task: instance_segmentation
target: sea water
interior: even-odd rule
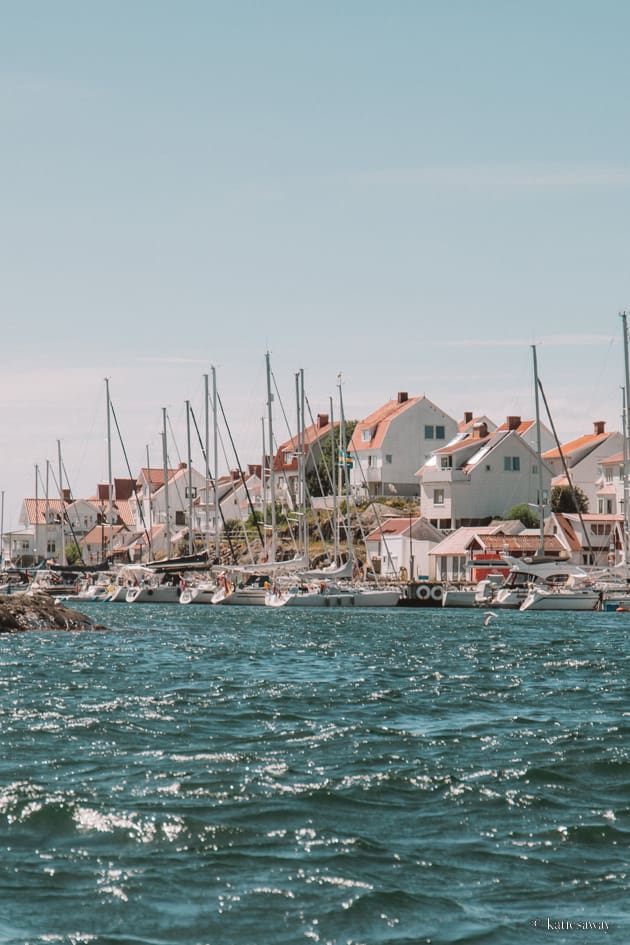
[[[329,611],[170,605],[91,604],[83,609],[109,628],[85,632],[34,632],[0,636],[0,942],[4,944],[255,945],[429,943],[630,943],[630,783],[629,614],[499,614],[484,628],[482,611],[420,610]]]

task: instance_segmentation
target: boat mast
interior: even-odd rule
[[[337,470],[339,451],[335,447],[335,434],[333,404],[333,397],[329,398],[331,432],[330,430],[331,444],[331,484],[333,499],[333,551],[335,564],[339,564],[339,545],[338,522]]]
[[[113,492],[112,469],[111,444],[111,404],[109,388],[109,379],[105,377],[106,393],[106,409],[107,417],[106,421],[107,427],[107,451],[108,473],[108,558],[112,556],[113,534]]]
[[[344,475],[345,481],[346,521],[346,528],[348,555],[348,561],[353,561],[353,551],[352,536],[350,514],[350,493],[349,470],[349,458],[347,452],[346,442],[345,419],[343,404],[341,375],[340,373],[338,388],[339,392],[340,414],[340,459]]]
[[[267,480],[266,476],[267,462],[267,449],[265,429],[265,418],[261,417],[262,456],[261,475],[261,491],[263,514],[263,533],[264,539],[263,560],[268,559],[267,542],[267,516],[268,512],[267,505]]]
[[[188,505],[189,525],[188,529],[189,533],[189,553],[192,557],[193,551],[193,503],[192,470],[191,443],[190,414],[190,403],[187,399],[186,404],[187,438],[188,480]]]
[[[629,462],[628,451],[628,419],[626,413],[625,392],[625,388],[622,387],[622,425],[623,447],[623,527],[622,550],[622,563],[627,566],[628,558],[627,552],[628,538],[628,498],[629,494],[628,483],[628,466]]]
[[[59,484],[59,490],[60,506],[61,510],[60,514],[61,536],[61,563],[64,567],[67,563],[66,559],[65,544],[65,515],[63,490],[62,467],[61,447],[60,440],[57,441],[58,447]]]
[[[623,485],[624,507],[623,513],[624,523],[624,562],[627,566],[629,562],[629,530],[630,512],[628,508],[628,477],[630,469],[629,448],[628,438],[629,434],[628,425],[630,421],[630,373],[628,343],[627,314],[625,310],[620,314],[622,321],[623,333],[624,366],[625,380],[624,413],[624,424],[623,441],[624,445],[623,456],[624,469],[623,476]]]
[[[168,471],[167,448],[167,412],[165,407],[163,408],[163,429],[162,436],[163,458],[164,491],[165,503],[165,516],[167,559],[170,559],[172,551],[171,547],[170,516],[169,510],[168,489]]]
[[[538,495],[540,538],[538,553],[539,557],[544,555],[544,512],[545,506],[544,502],[543,485],[542,450],[540,418],[539,390],[536,346],[532,344],[535,394],[535,411],[537,435],[537,457],[538,479]]]
[[[214,463],[214,520],[215,542],[215,557],[218,564],[221,556],[220,555],[219,511],[218,478],[218,425],[217,402],[216,370],[213,365],[212,369],[213,401],[213,441]]]
[[[149,529],[148,537],[149,543],[149,552],[150,560],[153,560],[153,549],[152,545],[153,525],[153,514],[152,507],[153,505],[151,491],[150,482],[149,480],[148,487],[148,507]],[[147,443],[146,450],[147,474],[150,480],[150,468],[149,446]]]
[[[209,482],[210,478],[209,465],[209,390],[208,375],[204,374],[204,381],[205,424],[205,537],[205,543],[209,555]]]
[[[267,392],[268,398],[267,402],[268,412],[268,432],[270,452],[270,493],[271,515],[271,533],[270,552],[269,559],[271,563],[275,563],[276,514],[275,501],[273,432],[272,410],[273,396],[271,389],[270,352],[266,352],[266,359]]]
[[[36,567],[37,563],[38,527],[38,466],[36,463],[35,468],[35,501],[34,532],[33,562]]]

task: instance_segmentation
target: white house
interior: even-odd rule
[[[137,533],[142,534],[147,533],[151,535],[155,525],[168,526],[168,536],[173,543],[188,532],[191,506],[193,507],[193,531],[195,523],[195,501],[206,489],[206,477],[193,468],[189,470],[187,464],[182,462],[174,469],[168,469],[166,487],[164,479],[164,470],[157,468],[142,468],[138,477],[136,495],[131,501],[133,506]],[[166,520],[167,515],[168,502],[168,524]]]
[[[600,514],[618,514],[623,515],[624,509],[624,458],[623,453],[617,453],[600,460],[599,465],[600,474],[595,482],[596,490],[596,511]]]
[[[322,456],[322,445],[331,439],[333,429],[340,427],[338,422],[331,424],[328,414],[319,413],[316,422],[304,428],[303,435],[293,437],[280,445],[275,454],[273,464],[274,486],[276,499],[288,508],[296,508],[300,501],[300,475],[302,467],[300,462],[302,458],[304,473],[317,466]],[[322,482],[324,493],[328,495],[329,482]],[[300,456],[303,447],[304,457]]]
[[[552,470],[545,462],[541,464],[543,496],[539,496],[539,462],[536,451],[518,432],[522,425],[519,417],[510,419],[503,429],[489,430],[485,422],[476,422],[447,445],[435,451],[428,462],[418,472],[422,515],[437,527],[453,529],[463,525],[479,525],[493,518],[501,518],[514,506],[522,503],[537,505],[544,500],[550,489]],[[532,431],[529,423],[526,431]]]
[[[599,508],[598,492],[601,475],[600,464],[602,460],[619,453],[623,450],[623,435],[618,432],[605,433],[605,421],[594,421],[594,433],[584,435],[561,445],[560,450],[556,447],[543,454],[543,460],[551,467],[553,476],[552,486],[569,486],[562,461],[563,457],[568,469],[572,485],[582,490],[588,500],[589,511],[593,512]]]
[[[424,518],[393,517],[387,519],[364,538],[367,565],[376,573],[388,578],[400,578],[405,574],[411,580],[429,576],[429,552],[443,539],[443,534]]]
[[[371,496],[384,495],[417,495],[418,489],[415,473],[425,463],[436,448],[449,442],[458,432],[458,424],[454,419],[424,396],[410,398],[406,392],[399,392],[396,399],[389,401],[356,425],[348,448],[353,464],[350,481],[353,491]]]

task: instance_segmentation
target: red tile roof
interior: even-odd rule
[[[581,436],[572,441],[561,445],[562,454],[565,458],[569,458],[575,453],[590,447],[591,449],[604,442],[613,434],[609,433],[594,434],[596,433]],[[560,459],[560,451],[557,447],[544,453],[542,459],[547,460]]]
[[[356,452],[363,450],[379,448],[382,444],[389,425],[394,418],[399,416],[411,407],[422,401],[425,397],[412,397],[401,402],[397,399],[389,401],[356,425],[349,447],[349,451]],[[363,434],[364,430],[374,430],[370,441],[363,441]]]
[[[46,509],[59,516],[62,510],[61,499],[27,498],[24,502],[29,524],[34,525],[42,525],[46,524]],[[64,503],[63,510],[67,507],[68,503]]]

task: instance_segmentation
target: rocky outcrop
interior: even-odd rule
[[[6,633],[30,630],[79,630],[102,629],[93,624],[87,616],[60,603],[56,603],[54,599],[45,594],[30,595],[26,594],[17,594],[0,598],[0,633]]]

